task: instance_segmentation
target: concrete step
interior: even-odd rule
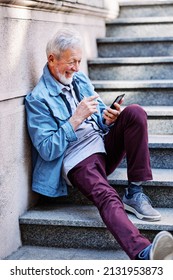
[[[107,249],[121,249],[111,234],[109,233],[101,219],[96,207],[91,205],[51,205],[44,205],[44,207],[38,206],[28,211],[20,217],[20,226],[23,245],[54,247],[65,248],[78,248]],[[138,219],[133,215],[129,215],[130,220],[139,228],[142,233],[152,240],[156,233],[161,230],[167,230],[173,233],[173,209],[169,208],[170,209],[158,209],[162,216],[162,220],[157,222],[152,222],[142,221]]]
[[[154,37],[173,37],[173,16],[167,17],[150,17],[128,18],[118,18],[110,22],[106,22],[106,37],[119,37],[128,38],[149,37],[153,38]]]
[[[121,250],[107,250],[91,249],[61,248],[48,247],[34,246],[23,246],[20,248],[5,259],[6,260],[129,260],[129,258],[125,252]]]
[[[152,202],[153,207],[168,208],[172,208],[173,194],[173,169],[154,169],[153,167],[152,171],[153,177],[153,181],[144,182],[143,187],[145,194],[149,196]],[[112,174],[108,176],[109,183],[117,190],[121,198],[123,197],[125,188],[128,185],[127,170],[126,168],[117,168]]]
[[[149,138],[149,146],[150,152],[151,166],[152,168],[165,169],[173,169],[173,135],[150,135]],[[123,161],[121,166],[126,166],[124,162]]]
[[[165,135],[167,137],[169,134],[171,137],[171,141],[173,141],[172,137],[173,133],[173,106],[143,106],[144,110],[147,112],[148,120],[148,133],[151,135],[160,135],[159,138],[163,136],[161,135]]]
[[[173,133],[173,106],[142,106],[145,111],[146,111],[148,118],[148,133],[152,135],[161,135],[157,138],[162,138],[162,135],[165,135],[166,137],[170,135],[171,137],[171,141],[173,141],[172,137]],[[122,106],[122,111],[124,107],[125,106]]]
[[[173,194],[173,169],[152,169],[153,179],[154,180],[146,182],[143,185],[144,191],[150,198],[154,207],[165,208],[172,208]],[[65,204],[86,205],[91,205],[91,202],[74,187],[68,187],[68,196],[56,198],[50,198],[42,196],[40,197],[39,204],[43,206],[48,204],[55,205]],[[123,197],[126,188],[128,184],[127,173],[127,168],[117,168],[112,174],[108,176],[108,180],[110,185],[118,192],[121,198]]]
[[[128,17],[152,17],[156,17],[160,16],[162,17],[173,16],[173,1],[168,0],[161,0],[163,1],[157,0],[150,0],[146,1],[144,0],[140,1],[139,0],[135,1],[120,1],[120,10],[119,17],[127,18]]]
[[[112,103],[116,96],[121,95],[119,94],[126,93],[123,105],[127,105],[131,104],[136,103],[143,106],[168,106],[173,105],[173,80],[139,80],[129,81],[101,80],[93,80],[92,83],[94,85],[96,92],[98,92],[106,104],[109,105]]]
[[[173,57],[137,57],[135,58],[99,58],[88,61],[88,65],[89,75],[92,80],[126,80],[124,81],[131,80],[158,80],[156,79],[163,80],[172,79],[173,63]]]
[[[107,37],[108,38],[103,38],[97,39],[98,52],[98,56],[101,57],[139,57],[166,56],[172,56],[173,54],[173,37],[163,37],[155,38],[157,37],[149,38],[130,38],[132,37],[127,38]]]
[[[143,105],[143,107],[147,113],[148,117],[148,130],[149,134],[172,135],[173,135],[173,106],[148,106],[144,107]]]

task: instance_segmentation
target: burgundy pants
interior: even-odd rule
[[[131,259],[135,259],[138,253],[150,244],[150,241],[140,234],[138,230],[128,218],[123,206],[121,199],[115,189],[109,185],[107,177],[118,165],[126,153],[127,163],[128,181],[142,181],[151,180],[152,176],[150,166],[150,160],[148,146],[147,117],[145,112],[139,105],[130,105],[124,109],[113,126],[110,131],[105,137],[105,147],[107,152],[106,156],[103,154],[94,154],[84,160],[78,164],[68,173],[68,177],[72,183],[74,185],[89,199],[91,200],[98,209],[101,216],[106,226],[130,258]]]

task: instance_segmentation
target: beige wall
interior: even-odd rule
[[[30,144],[26,128],[25,113],[23,101],[25,96],[34,86],[42,73],[42,69],[46,61],[45,48],[47,41],[57,30],[63,26],[72,26],[78,29],[83,36],[85,49],[85,53],[81,68],[87,74],[87,65],[86,60],[97,56],[96,38],[105,36],[105,19],[115,17],[118,10],[116,0],[80,0],[56,1],[52,0],[36,1],[15,0],[11,1],[0,1],[0,108],[0,208],[0,259],[4,258],[19,247],[21,244],[18,217],[36,200],[36,196],[31,192],[31,161]]]

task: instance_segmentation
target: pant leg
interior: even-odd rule
[[[147,117],[146,112],[138,105],[129,105],[122,111],[114,125],[109,132],[105,137],[105,146],[107,153],[107,159],[106,164],[107,174],[110,174],[118,165],[126,153],[127,165],[128,181],[143,181],[152,180],[152,174],[150,164],[150,157],[148,145],[148,138]]]
[[[72,184],[76,186],[89,200],[91,200],[98,209],[101,216],[104,222],[108,229],[131,259],[135,259],[138,253],[145,248],[150,244],[149,240],[143,237],[138,230],[132,223],[129,219],[125,211],[121,200],[114,188],[109,185],[106,174],[105,169],[105,154],[93,154],[78,164],[72,169],[68,172],[68,177]]]

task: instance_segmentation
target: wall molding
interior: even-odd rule
[[[0,6],[13,7],[23,8],[33,10],[38,10],[42,11],[54,12],[73,13],[77,13],[87,15],[97,16],[98,17],[108,19],[114,18],[116,15],[116,8],[114,12],[114,10],[108,8],[104,6],[104,1],[100,1],[100,7],[98,7],[98,1],[96,2],[96,6],[94,6],[94,1],[92,1],[92,4],[87,4],[87,0],[85,5],[83,0],[81,4],[79,0],[64,0],[60,1],[52,0],[6,0],[0,0]]]

